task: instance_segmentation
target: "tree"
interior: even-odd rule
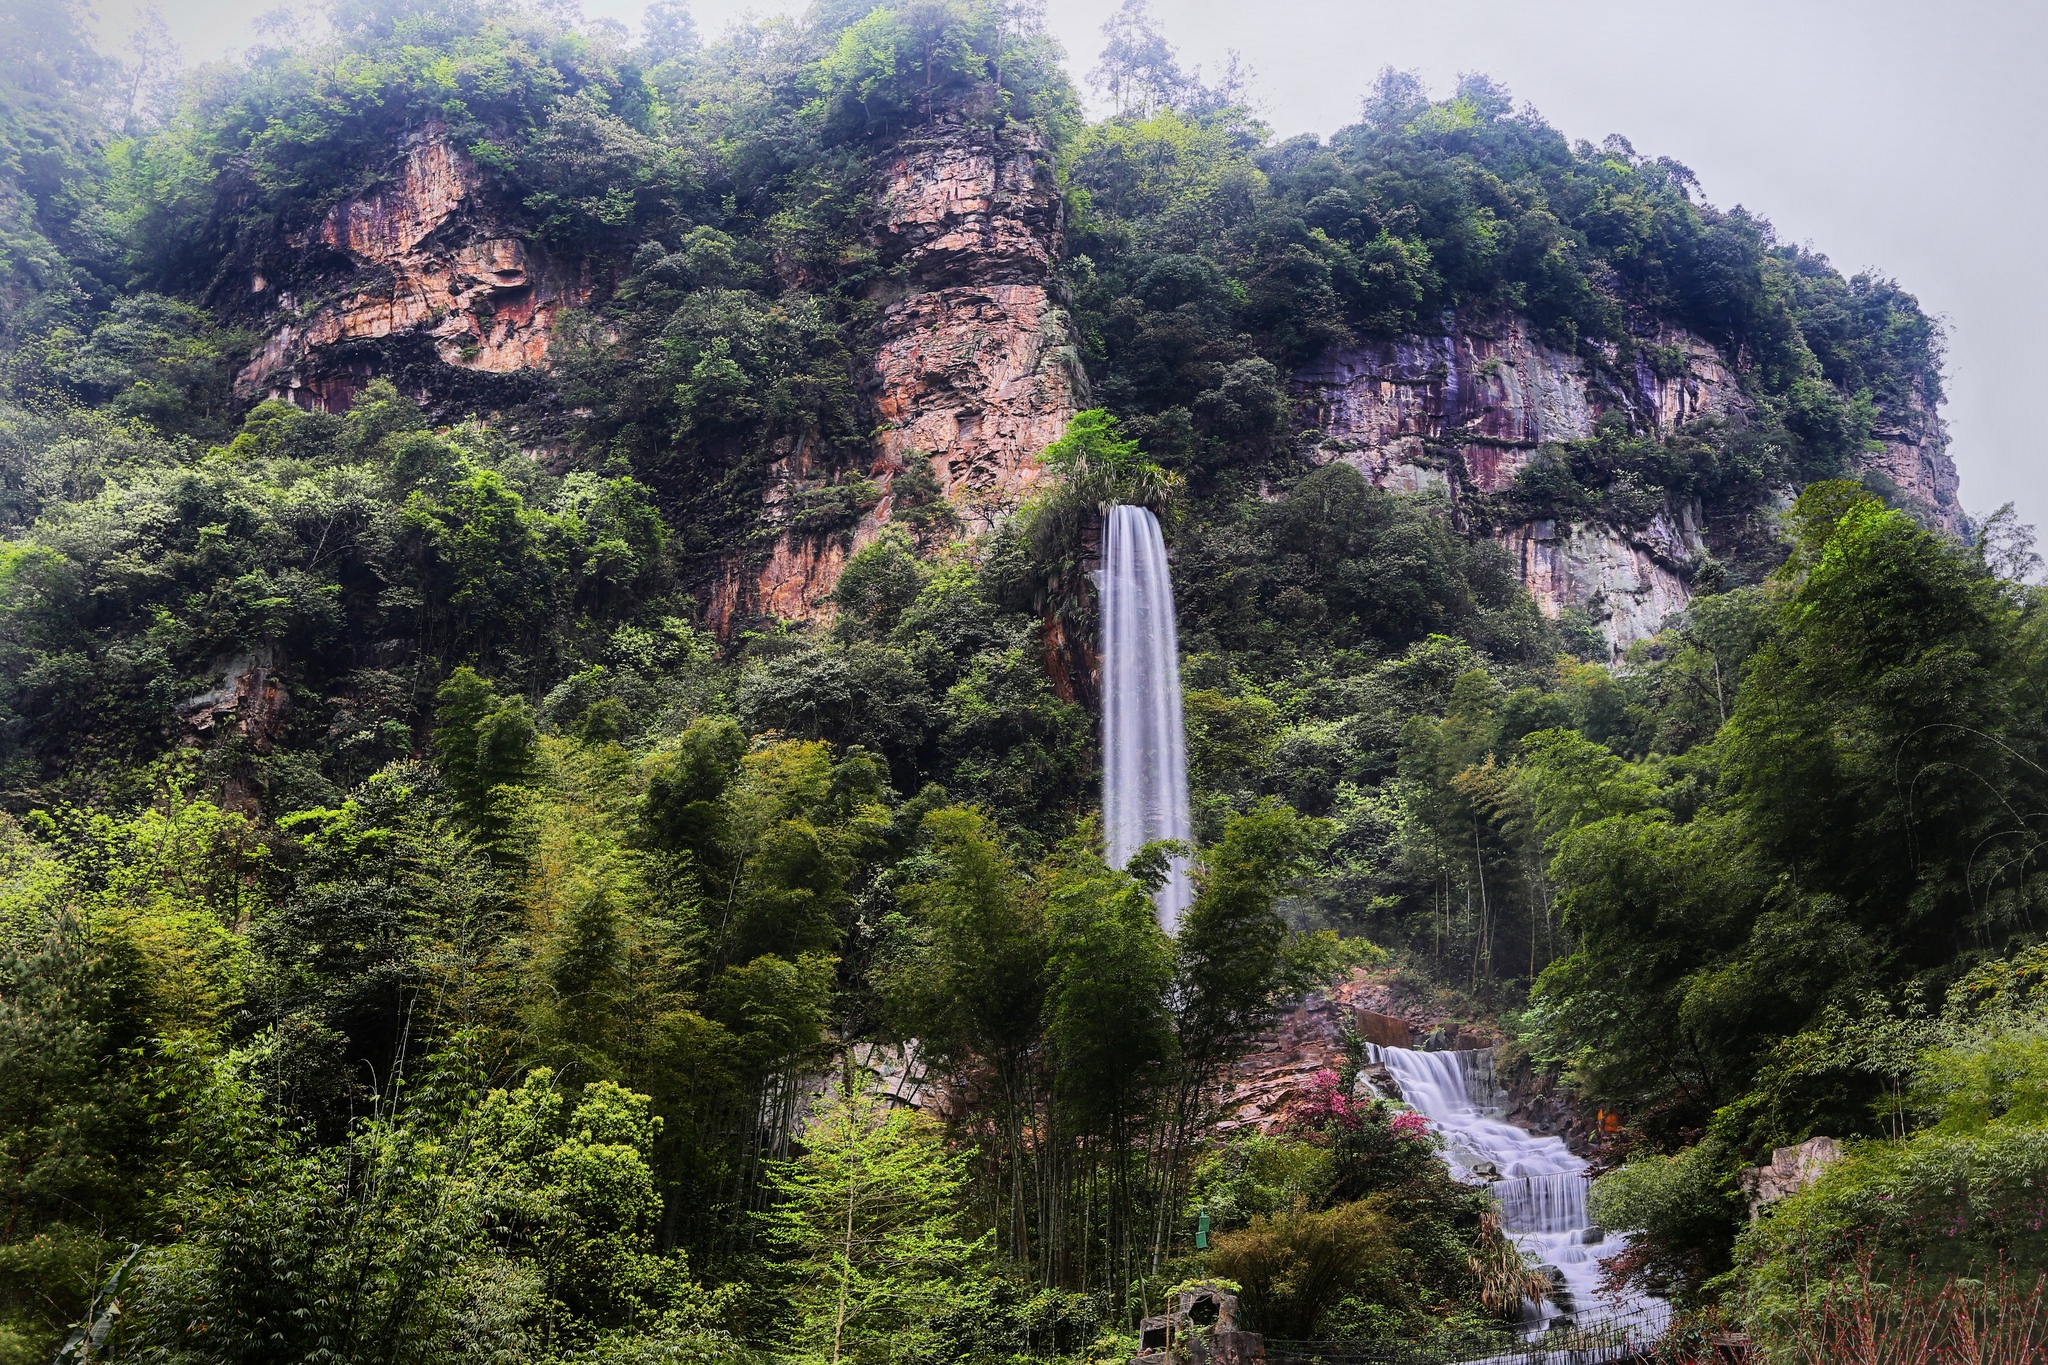
[[[1171,106],[1188,91],[1191,81],[1179,68],[1174,51],[1156,27],[1147,0],[1126,0],[1101,26],[1106,41],[1097,67],[1089,73],[1090,83],[1107,94],[1119,115],[1147,117],[1159,109]]]
[[[533,775],[535,728],[531,712],[523,697],[501,698],[492,685],[467,665],[458,668],[438,690],[434,748],[459,811],[488,845],[500,846],[510,828],[510,817],[500,788],[522,785]]]
[[[945,808],[926,814],[922,827],[935,874],[905,886],[898,895],[911,923],[911,946],[876,973],[893,1019],[903,1036],[917,1038],[929,1059],[958,1067],[987,1063],[995,1073],[998,1132],[1003,1144],[998,1200],[1008,1199],[1007,1217],[998,1218],[1004,1249],[1015,1261],[1028,1259],[1026,1178],[1032,1175],[1028,1131],[1037,1112],[1048,951],[1041,896],[1015,865],[986,816],[971,809]]]
[[[643,17],[643,35],[642,50],[651,62],[658,63],[693,54],[700,48],[700,41],[693,15],[684,0],[656,0],[647,9]]]
[[[0,1343],[11,1338],[46,1355],[121,1253],[112,1237],[143,1232],[149,1221],[146,1166],[153,1154],[151,1092],[134,996],[144,981],[133,947],[118,938],[97,941],[77,918],[64,913],[21,942],[0,942]]]
[[[969,1153],[949,1151],[933,1122],[913,1109],[900,1108],[850,1071],[820,1103],[802,1137],[803,1151],[796,1159],[772,1166],[768,1183],[777,1203],[761,1216],[770,1243],[788,1257],[788,1298],[795,1311],[788,1340],[797,1359],[808,1361],[882,1361],[914,1353],[925,1341],[928,1320],[952,1302],[958,1281],[986,1245],[986,1237],[969,1240],[959,1235],[960,1207]]]

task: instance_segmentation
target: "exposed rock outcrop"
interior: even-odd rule
[[[1674,519],[1668,511],[1660,512],[1647,532],[1629,532],[1591,523],[1562,523],[1546,518],[1504,531],[1499,538],[1514,557],[1518,574],[1542,612],[1554,619],[1568,608],[1583,608],[1601,628],[1617,656],[1633,641],[1650,637],[1690,600],[1690,590],[1677,569],[1705,551],[1694,508],[1687,504]]]
[[[1604,413],[1621,411],[1636,430],[1665,437],[1698,418],[1748,420],[1754,410],[1728,360],[1706,340],[1667,325],[1643,337],[1626,364],[1613,348],[1602,365],[1539,340],[1519,316],[1481,317],[1447,316],[1442,335],[1405,337],[1335,349],[1294,376],[1311,458],[1352,462],[1377,486],[1398,491],[1442,490],[1458,508],[1477,497],[1506,490],[1540,446],[1587,439]],[[1541,520],[1497,530],[1540,608],[1554,618],[1569,609],[1583,610],[1601,629],[1617,657],[1688,602],[1690,571],[1705,559],[1707,548],[1698,508],[1668,505],[1645,527]],[[1931,521],[1958,535],[1963,528],[1945,430],[1931,405],[1917,397],[1905,421],[1879,427],[1863,468],[1888,480]]]
[[[1667,436],[1689,421],[1707,417],[1745,419],[1751,410],[1737,378],[1710,343],[1669,327],[1648,338],[1631,364],[1593,368],[1581,357],[1536,339],[1523,318],[1509,317],[1446,319],[1445,335],[1407,337],[1334,350],[1295,376],[1313,459],[1351,462],[1378,486],[1400,491],[1443,490],[1455,503],[1506,489],[1541,446],[1590,438],[1602,414],[1622,410],[1636,428]],[[1644,530],[1538,521],[1500,532],[1538,606],[1553,617],[1570,608],[1587,610],[1617,653],[1651,633],[1689,598],[1684,571],[1705,552],[1695,510],[1668,510]]]
[[[1642,428],[1666,435],[1698,417],[1747,415],[1750,407],[1736,378],[1709,343],[1671,329],[1650,340],[1664,361],[1656,368],[1642,358],[1624,370],[1594,373],[1582,358],[1534,338],[1526,321],[1513,315],[1489,319],[1449,317],[1444,336],[1408,337],[1336,349],[1294,377],[1317,459],[1346,459],[1382,487],[1488,493],[1505,489],[1540,445],[1587,439],[1605,411],[1622,409]]]
[[[214,730],[217,724],[237,730],[257,753],[268,753],[290,721],[293,707],[290,692],[277,671],[272,654],[266,650],[234,658],[225,665],[220,685],[178,703],[177,713],[193,730],[203,733]]]
[[[1284,1013],[1225,1077],[1223,1107],[1227,1116],[1217,1126],[1222,1133],[1247,1128],[1269,1133],[1286,1124],[1289,1109],[1316,1094],[1319,1072],[1338,1072],[1348,1061],[1344,1033],[1347,1025],[1364,1041],[1388,1045],[1446,1049],[1490,1047],[1497,1039],[1458,1020],[1444,1018],[1427,1000],[1420,998],[1396,972],[1360,968],[1328,990],[1310,993]]]
[[[745,609],[800,619],[819,615],[847,557],[892,518],[892,482],[904,471],[926,460],[964,529],[983,531],[1024,500],[1038,480],[1037,454],[1059,437],[1087,391],[1068,312],[1053,290],[1052,273],[1062,245],[1063,207],[1046,146],[1033,130],[1014,124],[994,129],[948,114],[896,146],[877,172],[867,240],[886,269],[872,291],[883,310],[872,336],[874,361],[866,385],[877,423],[874,456],[867,475],[880,492],[849,534],[820,538],[784,533],[763,566],[729,576],[716,595],[712,615],[722,621]],[[769,513],[830,477],[797,454],[777,466]]]
[[[1959,500],[1959,476],[1948,450],[1949,439],[1943,422],[1916,379],[1911,400],[1900,420],[1881,420],[1871,434],[1880,447],[1864,457],[1863,469],[1881,476],[1932,522],[1950,534],[1961,537],[1967,528]]]
[[[1800,1144],[1774,1149],[1770,1164],[1743,1170],[1738,1182],[1747,1199],[1752,1220],[1758,1217],[1763,1208],[1813,1184],[1827,1167],[1844,1155],[1840,1145],[1833,1137],[1813,1137]]]
[[[1068,316],[1048,286],[1062,244],[1063,208],[1047,150],[1037,133],[1014,124],[992,131],[944,120],[919,139],[901,143],[883,169],[871,235],[881,259],[893,267],[883,296],[894,295],[877,330],[874,400],[880,423],[878,461],[885,479],[914,459],[929,456],[945,494],[968,526],[983,529],[1025,497],[1038,478],[1037,454],[1058,437],[1085,397],[1086,386]]]
[[[583,269],[556,262],[492,201],[486,182],[470,158],[435,125],[409,137],[383,184],[339,202],[311,227],[285,235],[279,261],[258,260],[247,272],[243,307],[257,309],[266,341],[236,377],[240,396],[281,398],[332,411],[344,410],[371,376],[390,369],[390,348],[402,346],[422,361],[451,367],[444,381],[409,384],[432,406],[443,390],[459,389],[461,374],[506,375],[543,368],[556,315],[589,299],[591,285]]]
[[[1243,1330],[1238,1297],[1224,1281],[1207,1281],[1181,1286],[1168,1312],[1141,1319],[1138,1352],[1132,1359],[1132,1365],[1262,1365],[1266,1358],[1263,1336]]]

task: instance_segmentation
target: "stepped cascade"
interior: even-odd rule
[[[1600,1290],[1601,1262],[1625,1249],[1625,1239],[1596,1228],[1587,1212],[1588,1162],[1571,1152],[1561,1137],[1535,1135],[1504,1120],[1492,1049],[1433,1052],[1379,1046],[1371,1053],[1398,1082],[1404,1101],[1426,1116],[1445,1140],[1443,1158],[1456,1178],[1490,1185],[1499,1204],[1502,1224],[1527,1254],[1556,1271],[1561,1284],[1544,1313],[1546,1317],[1571,1316],[1582,1322],[1619,1318],[1654,1319],[1658,1328],[1669,1310],[1661,1300],[1640,1296],[1613,1296]]]
[[[1101,609],[1105,844],[1109,864],[1122,868],[1145,843],[1161,840],[1192,841],[1173,592],[1162,534],[1154,514],[1142,507],[1119,505],[1108,510],[1103,531],[1103,566],[1098,580]],[[1194,896],[1185,856],[1174,858],[1167,881],[1154,896],[1161,924],[1171,934]]]

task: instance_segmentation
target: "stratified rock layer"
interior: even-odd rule
[[[363,353],[364,343],[413,342],[453,370],[502,375],[544,367],[554,316],[589,299],[590,288],[581,271],[560,266],[492,205],[476,166],[431,125],[409,138],[384,184],[338,203],[313,227],[285,236],[289,285],[275,283],[260,262],[248,274],[248,290],[261,313],[267,340],[237,376],[237,391],[244,397],[267,396],[334,411],[343,410],[380,367]],[[418,397],[435,399],[431,384]]]
[[[1456,318],[1442,337],[1407,337],[1334,350],[1296,375],[1313,459],[1351,462],[1377,486],[1399,491],[1441,490],[1455,501],[1505,490],[1541,446],[1590,438],[1601,415],[1618,408],[1639,429],[1667,436],[1689,421],[1707,417],[1742,419],[1750,410],[1738,381],[1711,344],[1671,329],[1650,340],[1666,363],[1655,369],[1644,359],[1622,372],[1594,374],[1583,358],[1536,340],[1523,318],[1509,316],[1486,319]],[[1694,508],[1667,510],[1647,531],[1540,521],[1505,529],[1500,536],[1540,608],[1553,617],[1568,609],[1584,609],[1600,627],[1616,654],[1648,635],[1689,599],[1685,570],[1704,550]]]
[[[1539,447],[1590,438],[1603,414],[1620,410],[1635,430],[1666,438],[1697,419],[1749,420],[1753,408],[1722,354],[1706,340],[1669,326],[1642,338],[1632,363],[1599,365],[1535,338],[1525,320],[1511,315],[1486,318],[1448,316],[1442,335],[1405,337],[1335,349],[1294,376],[1309,455],[1318,461],[1345,460],[1379,487],[1406,492],[1442,490],[1455,504],[1508,489]],[[1689,575],[1707,552],[1698,507],[1667,506],[1645,527],[1538,520],[1498,532],[1541,610],[1554,617],[1569,609],[1584,610],[1601,629],[1617,658],[1632,642],[1653,634],[1690,599]],[[1882,447],[1867,455],[1864,468],[1885,476],[1933,522],[1956,534],[1963,528],[1945,433],[1931,406],[1916,398],[1907,421],[1874,432]]]
[[[1035,133],[1014,124],[996,131],[943,122],[926,137],[901,144],[883,170],[871,234],[880,257],[894,268],[889,292],[903,291],[887,309],[877,330],[874,401],[880,422],[878,467],[884,478],[927,456],[948,498],[969,528],[984,529],[1023,500],[1038,479],[1037,455],[1061,434],[1086,392],[1070,321],[1047,287],[1062,244],[1063,208],[1046,147]]]
[[[848,537],[809,538],[788,532],[777,539],[765,564],[743,572],[735,565],[713,594],[712,616],[722,624],[749,610],[798,619],[820,616],[847,558],[891,520],[896,475],[927,461],[964,530],[986,531],[1027,497],[1039,478],[1038,454],[1061,435],[1087,390],[1070,319],[1050,285],[1062,243],[1063,207],[1046,146],[1035,132],[1015,123],[997,129],[948,115],[897,145],[878,169],[866,236],[886,271],[873,293],[884,309],[872,335],[873,365],[865,383],[877,425],[873,460],[867,474],[880,492]],[[831,477],[800,450],[775,465],[766,507],[769,521]]]
[[[1942,529],[1955,536],[1964,535],[1965,519],[1959,500],[1959,476],[1949,452],[1945,425],[1916,379],[1911,400],[1900,420],[1882,420],[1871,432],[1879,447],[1864,456],[1861,467],[1882,476]]]

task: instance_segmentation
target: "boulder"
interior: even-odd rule
[[[1756,1219],[1763,1208],[1811,1185],[1824,1169],[1842,1156],[1841,1144],[1829,1137],[1813,1137],[1800,1144],[1775,1149],[1770,1164],[1744,1170],[1738,1181],[1747,1197],[1752,1220]]]
[[[1364,1008],[1354,1010],[1354,1027],[1364,1040],[1375,1045],[1408,1048],[1413,1044],[1413,1028],[1406,1019]]]

